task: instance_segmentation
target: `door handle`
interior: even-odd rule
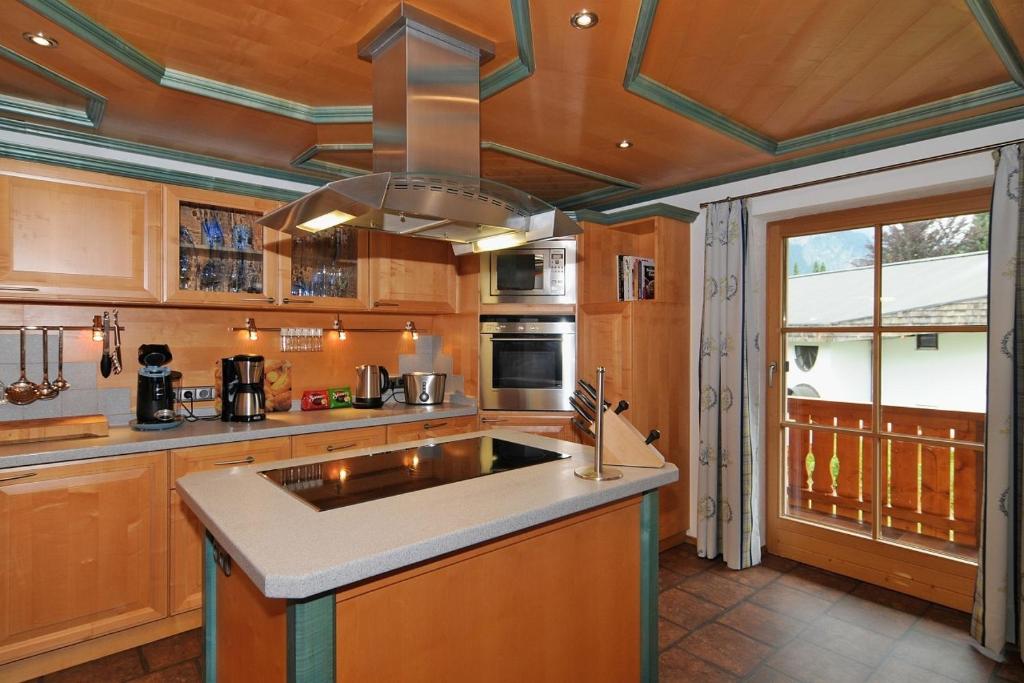
[[[282,304],[311,304],[316,303],[312,300],[294,300],[287,297],[282,299]]]
[[[504,418],[491,418],[485,417],[481,418],[481,422],[485,424],[500,423],[507,420]]]
[[[217,466],[237,465],[242,464],[251,464],[255,462],[255,458],[252,456],[248,456],[242,459],[225,461],[215,462],[214,465]]]
[[[393,302],[379,301],[375,301],[373,304],[374,307],[398,307],[400,304]]]
[[[430,423],[425,423],[423,427],[424,430],[428,430],[440,427],[447,425],[447,422],[440,422],[432,424]]]
[[[768,387],[774,387],[774,379],[778,369],[778,362],[773,361],[768,364],[768,374],[767,381]]]
[[[268,303],[273,304],[275,300],[273,297],[251,297],[247,298],[243,298],[242,301],[251,301],[256,302],[256,301]]]

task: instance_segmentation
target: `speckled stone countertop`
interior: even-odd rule
[[[165,431],[145,432],[134,431],[127,427],[111,427],[108,437],[88,438],[0,446],[0,469],[155,451],[287,436],[354,428],[474,415],[477,411],[476,404],[447,402],[436,406],[390,406],[379,409],[358,409],[350,408],[320,411],[269,413],[266,421],[251,423],[227,423],[216,420],[186,423],[179,428]]]
[[[320,456],[189,474],[177,481],[178,492],[228,554],[266,596],[276,598],[303,598],[336,588],[668,484],[678,479],[678,469],[670,463],[659,469],[623,467],[623,479],[595,482],[574,477],[574,469],[591,463],[592,447],[509,430],[493,430],[437,439],[346,451],[346,457],[487,435],[570,454],[574,457],[321,512],[317,511],[257,473],[276,466],[305,464],[334,459],[338,456]]]

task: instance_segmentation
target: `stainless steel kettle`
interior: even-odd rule
[[[357,380],[356,389],[353,396],[353,407],[358,408],[380,408],[383,404],[382,396],[390,387],[390,375],[383,366],[375,365],[360,365],[356,367]]]

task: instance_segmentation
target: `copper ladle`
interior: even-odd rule
[[[64,378],[63,373],[64,341],[64,328],[59,326],[58,345],[58,374],[56,379],[53,384],[56,389],[62,392],[70,388],[70,383]]]
[[[26,330],[23,326],[20,330],[20,376],[18,380],[6,387],[5,394],[7,400],[11,403],[17,405],[26,405],[36,401],[36,385],[26,379]]]
[[[43,327],[42,347],[43,357],[43,371],[42,380],[35,388],[36,397],[41,400],[50,400],[56,398],[60,391],[49,381],[48,370],[48,328]]]

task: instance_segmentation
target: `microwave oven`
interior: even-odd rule
[[[576,304],[576,244],[574,240],[550,240],[534,243],[520,248],[508,249],[481,254],[481,303],[550,304]]]

